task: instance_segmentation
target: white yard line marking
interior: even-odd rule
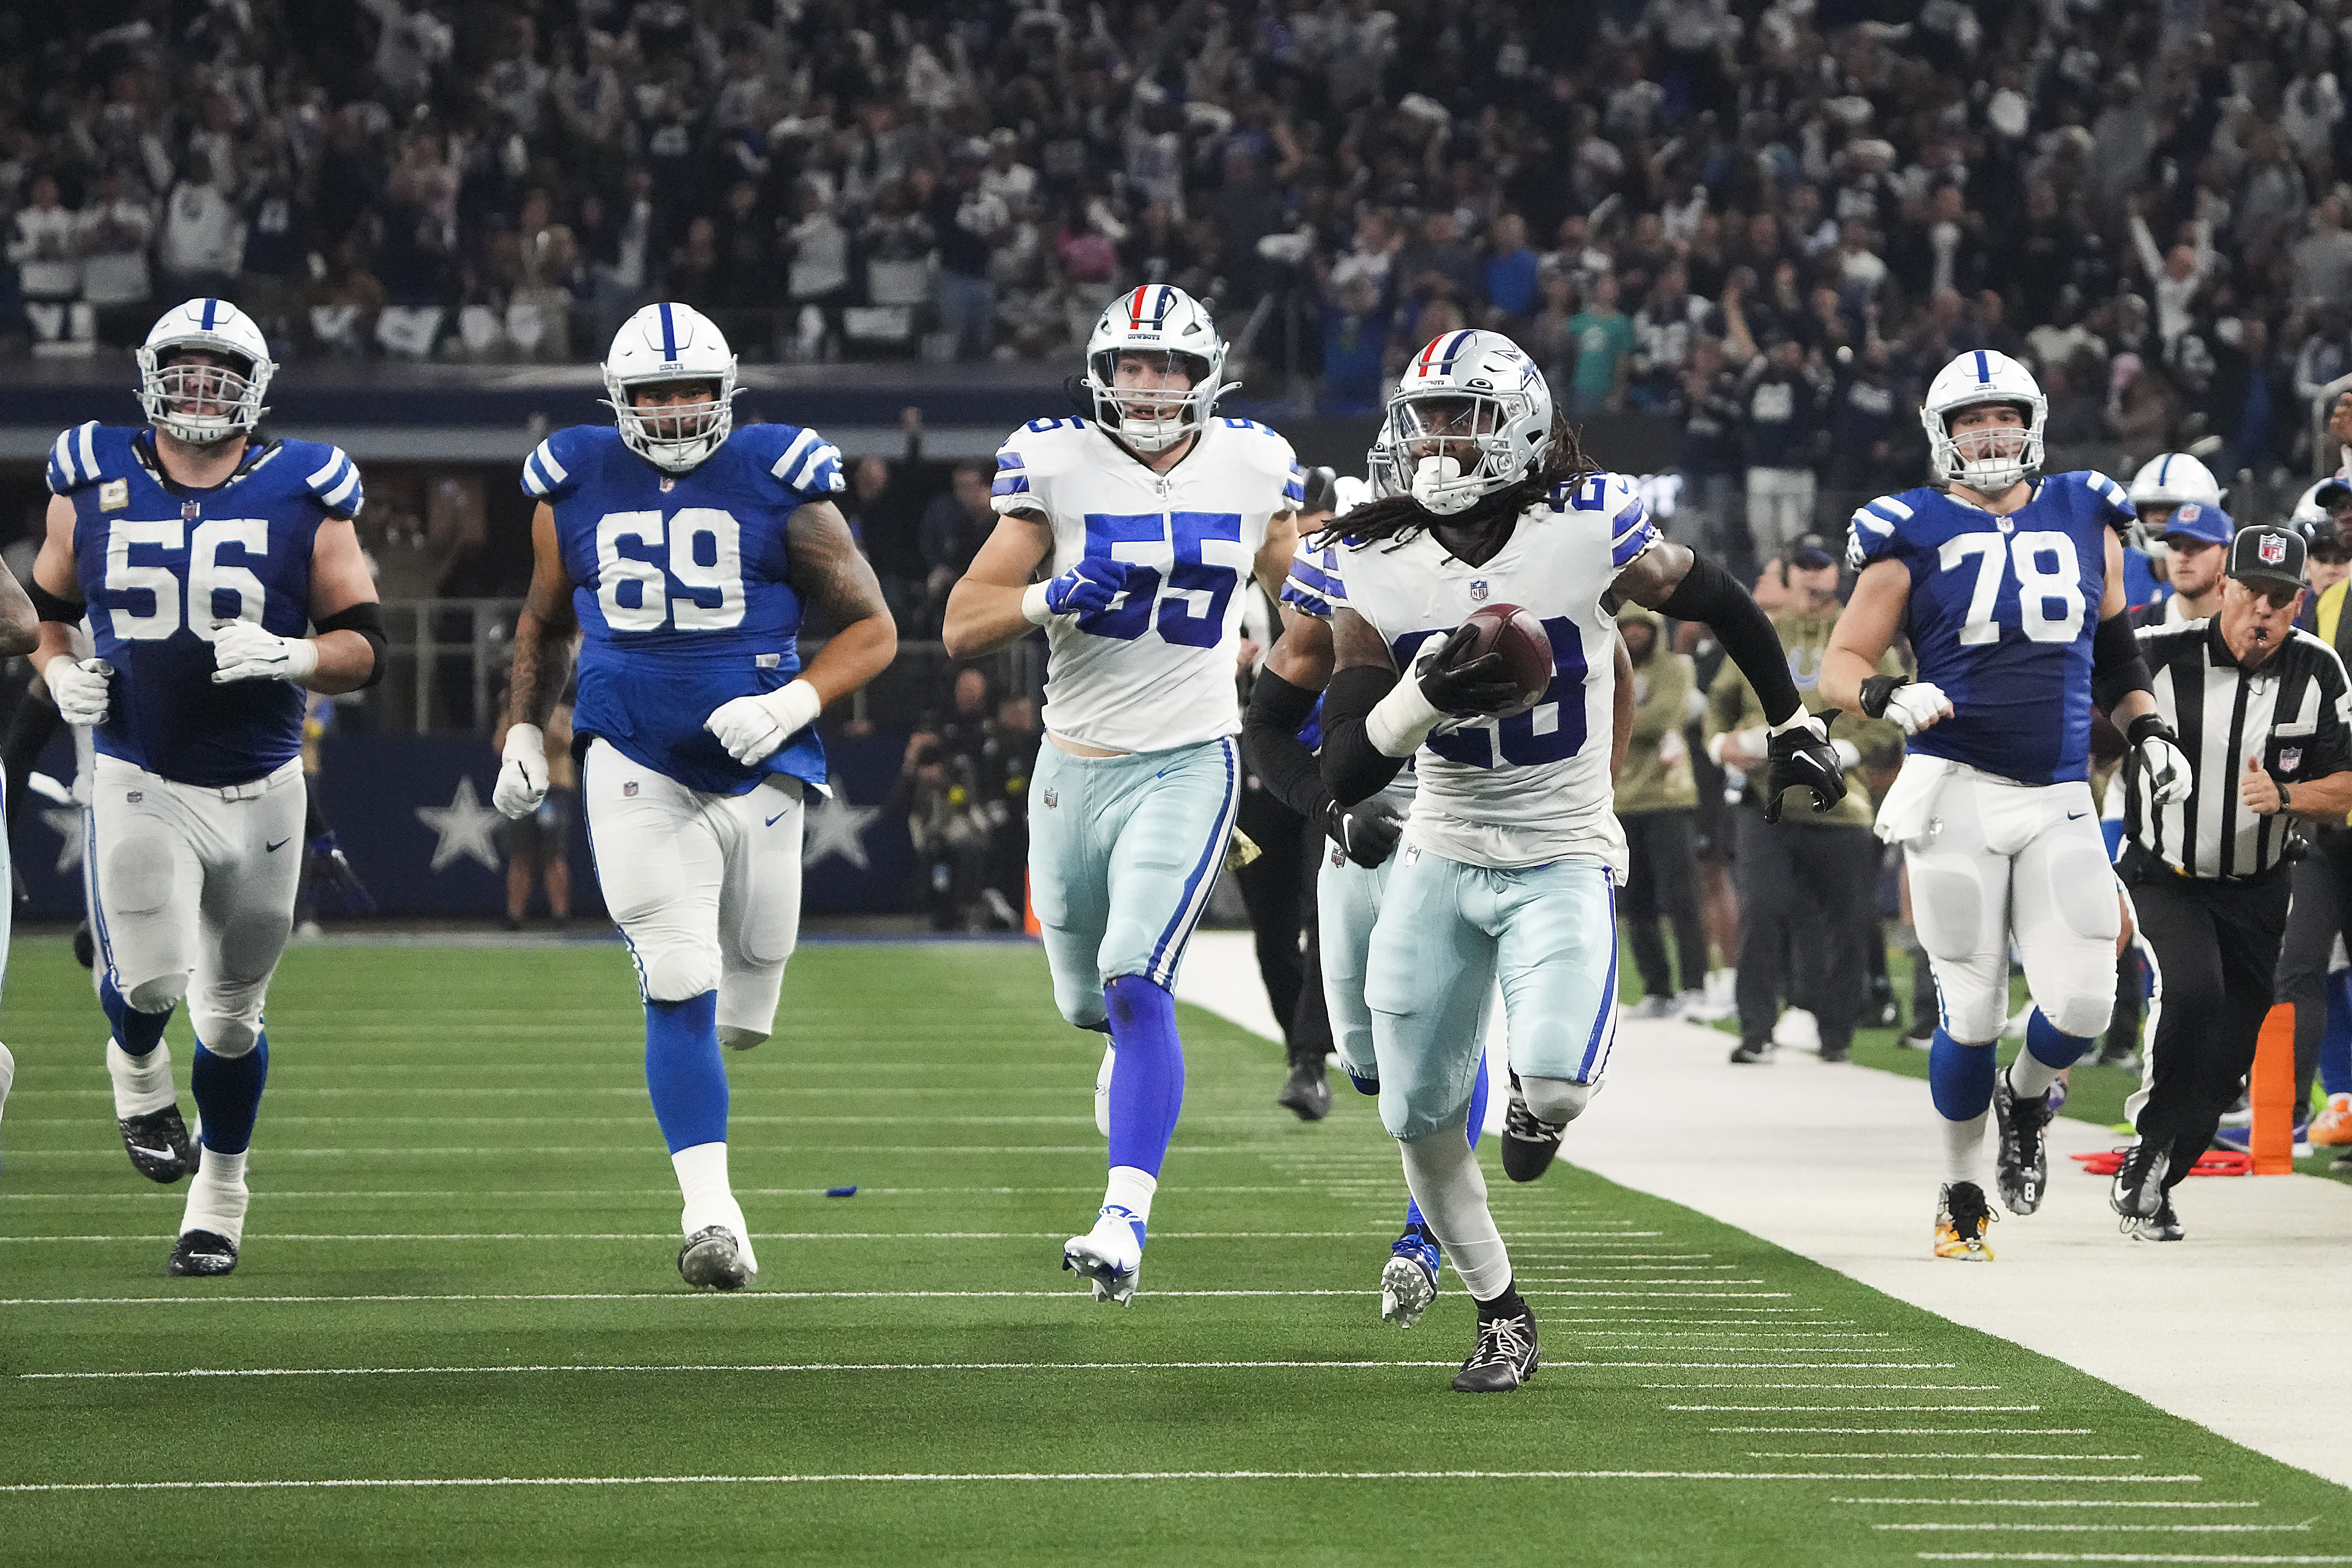
[[[520,1302],[635,1300],[656,1301],[784,1301],[834,1300],[1044,1300],[1093,1305],[1092,1298],[1085,1289],[1052,1290],[947,1290],[793,1291],[758,1289],[731,1292],[710,1292],[682,1289],[628,1292],[509,1293],[387,1293],[341,1295],[221,1296],[204,1294],[173,1297],[22,1298],[0,1300],[0,1307],[249,1304],[311,1304],[328,1302]],[[1374,1299],[1378,1292],[1363,1288],[1311,1289],[1268,1289],[1153,1290],[1152,1299],[1314,1298]],[[1529,1290],[1522,1295],[1544,1297],[1574,1293]]]
[[[1381,1471],[1231,1470],[1198,1471],[1056,1473],[831,1473],[769,1475],[454,1478],[19,1483],[0,1485],[0,1493],[347,1489],[384,1489],[492,1487],[607,1487],[611,1486],[871,1483],[899,1484],[1221,1480],[1388,1480],[1418,1479],[1634,1480],[1768,1482],[1891,1479],[1805,1472],[1620,1470],[1401,1470]],[[1969,1479],[1938,1476],[1916,1479]]]
[[[1765,1451],[1750,1450],[1748,1455],[1754,1458],[1834,1459],[1885,1459],[1916,1458],[2028,1461],[2116,1462],[2141,1460],[2143,1454],[2097,1454],[1963,1452],[1922,1452],[1918,1453]],[[1880,1525],[1880,1529],[1965,1528],[1960,1526],[1902,1526]],[[2030,1528],[2099,1528],[2081,1527],[2035,1526]],[[1982,1528],[2028,1528],[2005,1526],[1986,1526]]]
[[[2221,1501],[2158,1500],[2068,1500],[1957,1499],[1948,1498],[1831,1498],[1829,1501],[1843,1504],[1890,1506],[1960,1507],[1987,1506],[2031,1508],[2168,1509],[2199,1510],[2257,1508],[2263,1505],[2258,1500]]]
[[[2190,1563],[2275,1564],[2352,1564],[2352,1555],[2270,1555],[2124,1552],[1920,1552],[1916,1556],[1922,1561],[2033,1563]]]
[[[2074,1533],[2111,1532],[2152,1533],[2228,1533],[2309,1532],[2314,1526],[2308,1522],[2296,1523],[2251,1524],[2223,1523],[2130,1523],[2126,1524],[2021,1523],[1877,1523],[1871,1528],[1884,1531],[1921,1532],[1974,1532],[1982,1531]]]
[[[1780,1383],[1742,1382],[1717,1384],[1643,1384],[1642,1388],[1654,1390],[1724,1391],[1789,1390],[1874,1392],[1909,1391],[1928,1392],[1996,1392],[2000,1385],[1983,1385],[1907,1384]],[[1841,1363],[1834,1370],[1861,1370]],[[1784,1365],[1773,1370],[1788,1370]]]
[[[1706,1430],[1715,1434],[1769,1435],[1897,1436],[2094,1436],[2095,1428],[2021,1428],[2010,1426],[1969,1428],[1934,1427],[1858,1427],[1740,1426],[1711,1426]]]
[[[16,1374],[24,1381],[107,1381],[163,1379],[557,1374],[576,1373],[796,1373],[1040,1371],[1061,1372],[1287,1368],[1305,1369],[1453,1368],[1454,1361],[1339,1361],[1262,1360],[1101,1363],[842,1363],[526,1364],[475,1366],[266,1368],[195,1368],[168,1371],[27,1373]]]
[[[1714,1412],[1759,1412],[1772,1414],[1787,1414],[1800,1412],[1905,1412],[2030,1413],[2042,1408],[2038,1405],[1670,1405],[1664,1407],[1675,1411]]]

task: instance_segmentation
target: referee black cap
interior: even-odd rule
[[[2296,588],[2303,586],[2308,545],[2297,531],[2284,526],[2260,525],[2242,528],[2231,542],[2227,575],[2258,585],[2268,584]]]

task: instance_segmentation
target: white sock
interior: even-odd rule
[[[1109,1169],[1104,1201],[1104,1207],[1119,1206],[1128,1209],[1137,1220],[1148,1223],[1158,1179],[1137,1166],[1114,1166]]]
[[[1966,1121],[1940,1119],[1947,1160],[1947,1182],[1970,1182],[1983,1185],[1983,1153],[1984,1135],[1990,1114],[1989,1110]]]
[[[2051,1067],[2033,1056],[2030,1050],[2021,1049],[2007,1069],[2009,1085],[2013,1094],[2021,1099],[2040,1098],[2057,1081],[2063,1069]]]
[[[161,1041],[142,1058],[130,1055],[110,1037],[105,1054],[119,1120],[148,1114],[171,1107],[176,1102],[168,1046]]]
[[[5,1045],[0,1045],[0,1110],[5,1110],[5,1105],[13,1083],[15,1073],[15,1061],[13,1056]]]
[[[228,1154],[200,1145],[198,1170],[191,1180],[180,1230],[181,1234],[198,1229],[217,1233],[239,1244],[249,1197],[245,1177],[249,1151]]]
[[[1428,1226],[1474,1299],[1491,1300],[1511,1284],[1513,1276],[1507,1251],[1488,1208],[1483,1174],[1461,1129],[1449,1128],[1423,1137],[1399,1142],[1408,1184]]]
[[[741,1258],[748,1271],[756,1275],[758,1267],[746,1220],[731,1189],[728,1170],[728,1144],[720,1140],[680,1150],[671,1156],[682,1194],[681,1234],[688,1237],[715,1224],[728,1228],[739,1241]]]

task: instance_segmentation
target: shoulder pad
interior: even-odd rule
[[[1620,571],[1660,539],[1633,479],[1614,472],[1595,472],[1555,486],[1544,504],[1556,514],[1597,513],[1607,520],[1612,568]]]
[[[535,499],[552,500],[567,495],[579,482],[572,470],[582,466],[587,442],[583,433],[594,431],[593,426],[570,426],[552,433],[533,450],[521,468],[521,489]]]
[[[770,467],[770,472],[786,490],[801,500],[824,500],[846,489],[840,450],[812,429],[784,426],[761,427],[780,436],[790,433],[781,454]]]
[[[2111,478],[2095,470],[2080,470],[2079,477],[2085,488],[2102,503],[2105,516],[2111,525],[2119,527],[2137,520],[2137,512],[2123,487]]]
[[[1089,426],[1077,416],[1033,419],[1011,434],[997,452],[991,503],[998,514],[1045,510],[1044,480],[1063,470],[1076,459]]]
[[[53,446],[47,467],[47,484],[53,494],[64,496],[95,483],[102,477],[97,442],[101,426],[94,420],[63,432]]]
[[[286,452],[289,459],[299,457],[306,466],[303,472],[303,485],[329,514],[352,521],[359,516],[364,502],[363,484],[359,468],[339,446],[303,444],[305,450]]]
[[[1888,496],[1874,499],[1853,513],[1850,523],[1847,559],[1848,567],[1857,572],[1885,552],[1894,542],[1900,528],[1915,515],[1913,506],[1897,497]]]

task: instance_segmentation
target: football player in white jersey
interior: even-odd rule
[[[1935,972],[1941,1016],[1929,1048],[1928,1079],[1948,1155],[1932,1246],[1938,1258],[1990,1261],[1980,1165],[1988,1113],[1998,1121],[1995,1183],[2013,1214],[2034,1213],[2046,1188],[2045,1092],[2107,1027],[2115,998],[2114,963],[2125,915],[2086,777],[2093,703],[2123,729],[2156,796],[2169,805],[2188,795],[2190,769],[2148,691],[2149,676],[2126,616],[2121,535],[2136,514],[2121,486],[2095,471],[2042,475],[2046,401],[2030,371],[2006,355],[1980,350],[1957,356],[1931,383],[1920,415],[1930,442],[1931,484],[1871,501],[1853,516],[1848,563],[1861,574],[1822,659],[1821,695],[1848,710],[1895,721],[1910,738],[1902,772],[1877,811],[1877,836],[1904,847],[1916,930]],[[2021,1051],[1998,1074],[1994,1045],[2008,1012],[2009,951],[2014,940],[2034,1003]],[[1917,679],[1876,673],[1877,661],[1900,632],[1917,657]],[[2152,1215],[2161,1196],[2159,1163],[2142,1213]]]
[[[1336,544],[1305,540],[1282,595],[1282,628],[1254,688],[1244,728],[1244,750],[1259,780],[1301,816],[1319,824],[1331,847],[1318,870],[1317,953],[1335,1051],[1360,1092],[1379,1093],[1372,1017],[1364,999],[1368,953],[1389,866],[1414,794],[1414,776],[1408,766],[1381,792],[1349,807],[1338,805],[1324,784],[1313,748],[1319,737],[1319,702],[1336,661],[1329,618],[1348,602]],[[1434,1237],[1409,1192],[1404,1226],[1382,1268],[1381,1317],[1406,1330],[1414,1326],[1437,1293],[1443,1257]],[[1505,1173],[1517,1183],[1536,1180],[1549,1167],[1564,1130],[1536,1119],[1515,1082],[1502,1144]],[[1370,455],[1371,482],[1341,482],[1354,491],[1315,531],[1332,536],[1345,534],[1344,513],[1353,505],[1394,492],[1392,451],[1384,431]],[[1621,764],[1634,717],[1631,662],[1621,639],[1614,646],[1616,705],[1612,726],[1612,773]],[[1486,1122],[1487,1072],[1482,1052],[1466,1114],[1466,1142],[1475,1149]],[[1483,1008],[1472,1032],[1483,1043],[1488,1031]]]
[[[1591,469],[1528,356],[1499,333],[1463,331],[1433,340],[1407,369],[1388,412],[1408,490],[1350,513],[1338,556],[1347,601],[1331,618],[1337,666],[1326,695],[1321,772],[1334,799],[1345,806],[1372,796],[1412,758],[1420,781],[1371,937],[1366,981],[1383,1122],[1399,1142],[1417,1206],[1478,1305],[1479,1338],[1453,1386],[1466,1393],[1515,1389],[1538,1365],[1535,1321],[1517,1290],[1464,1127],[1478,1052],[1474,1019],[1500,978],[1511,1054],[1528,1110],[1557,1127],[1582,1111],[1606,1070],[1615,1016],[1614,883],[1624,873],[1625,846],[1612,809],[1614,609],[1625,598],[1709,626],[1759,691],[1771,723],[1769,815],[1777,817],[1786,790],[1808,788],[1818,810],[1843,796],[1843,771],[1820,723],[1805,713],[1771,622],[1719,567],[1661,538],[1629,479]],[[1532,612],[1549,636],[1553,680],[1530,706],[1496,653],[1467,658],[1465,617],[1481,605],[1509,604]]]
[[[1239,797],[1237,627],[1245,577],[1278,593],[1291,562],[1304,479],[1284,438],[1250,420],[1215,417],[1226,349],[1207,311],[1181,289],[1153,284],[1124,295],[1103,312],[1089,340],[1082,381],[1093,418],[1038,418],[1013,434],[1000,452],[992,498],[1001,521],[947,604],[943,637],[952,657],[982,656],[1045,626],[1050,647],[1043,749],[1029,789],[1032,888],[1061,1013],[1073,1026],[1108,1032],[1114,1053],[1106,1093],[1110,1179],[1092,1228],[1067,1240],[1062,1261],[1087,1280],[1097,1300],[1132,1301],[1156,1181],[1181,1109],[1184,1071],[1171,990],[1187,942],[1221,868]]]

